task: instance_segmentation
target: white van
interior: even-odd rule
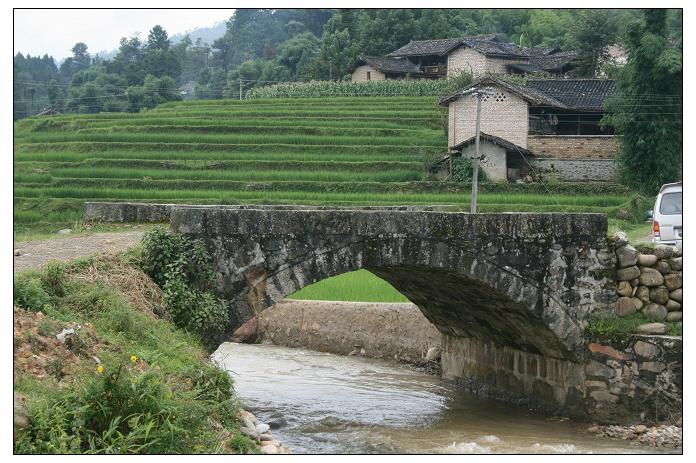
[[[682,182],[663,185],[658,193],[652,214],[653,224],[653,243],[659,244],[682,245]]]

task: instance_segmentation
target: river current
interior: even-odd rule
[[[442,381],[438,377],[417,371],[410,367],[379,360],[345,356],[277,346],[223,343],[214,354],[214,359],[229,372],[234,380],[236,392],[246,408],[255,413],[261,421],[270,424],[274,436],[295,453],[656,453],[656,449],[629,442],[599,437],[585,432],[588,424],[541,416],[521,408],[476,398]]]

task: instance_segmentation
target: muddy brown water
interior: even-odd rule
[[[442,381],[438,377],[417,371],[410,367],[379,360],[338,355],[278,346],[225,343],[214,353],[214,359],[232,375],[238,395],[246,407],[271,426],[274,436],[295,453],[665,453],[669,451],[623,441],[599,437],[585,432],[587,424],[541,416],[521,408],[476,398]]]

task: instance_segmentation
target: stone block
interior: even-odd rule
[[[633,266],[637,264],[638,251],[631,245],[628,244],[624,246],[617,249],[616,253],[617,257],[618,265],[623,268]]]
[[[644,313],[646,317],[652,321],[661,321],[665,319],[667,315],[667,309],[662,305],[654,303],[650,303],[643,309],[643,313]]]
[[[632,297],[631,299],[634,304],[636,308],[636,311],[641,310],[644,304],[644,302],[640,299],[636,297]]]
[[[598,402],[610,402],[614,403],[618,401],[618,397],[616,395],[612,394],[608,391],[602,390],[598,390],[590,393],[591,397]]]
[[[665,324],[661,323],[649,323],[643,324],[638,326],[636,330],[637,334],[654,334],[658,335],[665,334],[667,328]]]
[[[660,373],[661,372],[665,369],[665,365],[663,363],[659,362],[651,361],[647,361],[649,362],[641,362],[639,366],[639,370],[644,371],[648,371],[656,373]]]
[[[617,295],[627,297],[632,295],[633,291],[633,289],[628,281],[620,281],[617,285]]]
[[[637,259],[638,265],[642,267],[650,267],[656,264],[658,259],[657,256],[650,254],[640,254]]]
[[[617,276],[617,281],[628,281],[632,280],[636,278],[640,278],[641,273],[640,269],[636,266],[624,268],[618,270],[616,274]]]
[[[590,343],[588,346],[591,352],[596,353],[602,354],[611,358],[619,360],[626,360],[630,359],[629,355],[619,351],[610,346],[596,343]]]
[[[638,286],[638,288],[635,296],[639,299],[645,303],[651,302],[650,301],[649,292],[649,288],[645,286]]]
[[[672,270],[672,269],[668,262],[664,260],[662,260],[658,262],[657,267],[656,267],[659,272],[664,275],[669,274]]]
[[[623,317],[633,314],[637,310],[634,302],[632,298],[626,297],[619,297],[616,303],[615,310],[616,315]]]
[[[681,310],[681,304],[678,302],[671,299],[669,299],[666,304],[666,309],[667,307],[668,312],[672,312]]]
[[[656,357],[660,353],[660,349],[654,344],[639,340],[634,344],[633,349],[636,355],[646,359],[652,359]]]
[[[670,292],[670,299],[672,299],[680,303],[682,303],[683,291],[681,288],[677,289]]]
[[[682,257],[677,257],[669,260],[670,265],[673,271],[678,271],[682,270],[683,266]]]
[[[628,243],[628,238],[627,234],[623,231],[617,231],[613,236],[614,241],[617,247],[621,247],[627,245]]]
[[[651,301],[659,304],[664,305],[668,302],[669,298],[669,292],[667,288],[663,287],[652,287],[649,291],[649,296]]]
[[[670,322],[674,322],[681,321],[683,313],[680,311],[675,311],[667,313],[666,321]]]
[[[589,377],[599,377],[607,379],[613,378],[615,374],[614,370],[606,365],[596,361],[592,360],[585,365],[585,374]]]
[[[656,286],[661,286],[664,282],[664,278],[662,274],[658,271],[654,269],[650,268],[643,268],[640,272],[639,278],[641,286],[642,285],[651,287]]]
[[[682,272],[675,273],[669,274],[664,277],[664,284],[670,291],[682,288],[683,284],[682,279]]]

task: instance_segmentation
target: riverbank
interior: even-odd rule
[[[14,452],[20,454],[138,453],[143,454],[172,453],[258,453],[263,451],[259,441],[244,435],[238,415],[239,404],[229,374],[209,361],[209,356],[197,338],[175,327],[167,310],[162,292],[135,264],[132,255],[93,257],[65,264],[53,263],[37,271],[26,271],[14,277]]]

